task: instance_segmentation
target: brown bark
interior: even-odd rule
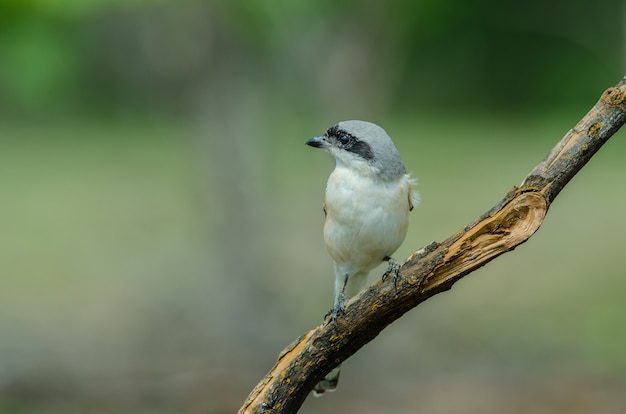
[[[605,91],[598,102],[581,121],[562,138],[545,159],[530,172],[519,187],[513,187],[501,202],[477,220],[441,243],[434,242],[415,252],[402,264],[396,286],[390,278],[378,280],[347,303],[345,312],[335,325],[328,322],[304,334],[282,351],[276,364],[246,399],[239,413],[293,413],[298,410],[315,384],[328,372],[378,335],[382,330],[409,310],[438,293],[450,289],[455,282],[500,255],[515,248],[530,238],[541,225],[551,203],[569,181],[599,149],[626,122],[626,76],[615,86]]]

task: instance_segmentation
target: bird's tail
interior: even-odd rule
[[[326,392],[333,392],[336,390],[339,377],[341,370],[341,365],[338,365],[320,381],[316,385],[313,390],[313,394],[316,398],[322,395]]]

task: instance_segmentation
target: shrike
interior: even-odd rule
[[[358,293],[364,286],[369,271],[384,261],[389,261],[389,268],[385,274],[393,273],[395,279],[399,265],[390,257],[404,240],[408,226],[408,214],[419,201],[419,197],[413,186],[413,181],[407,173],[400,156],[391,139],[381,127],[365,121],[352,120],[340,122],[326,131],[324,135],[308,139],[307,145],[328,151],[336,160],[336,165],[327,182],[324,203],[325,220],[323,233],[326,248],[334,262],[335,276],[334,305],[330,312],[333,323],[343,313],[346,299]],[[340,370],[339,365],[316,385],[314,394],[319,395],[336,388]]]

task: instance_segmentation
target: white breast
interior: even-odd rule
[[[330,176],[326,189],[325,208],[327,214],[324,229],[324,235],[326,247],[336,264],[350,273],[361,271],[368,271],[379,264],[386,256],[390,256],[400,245],[404,239],[408,226],[408,214],[410,209],[409,194],[411,185],[407,176],[403,175],[392,181],[384,181],[358,174],[346,168],[337,167]]]

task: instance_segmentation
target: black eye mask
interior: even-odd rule
[[[327,137],[332,137],[337,143],[339,147],[347,151],[357,154],[366,160],[370,160],[374,158],[374,155],[368,143],[361,141],[352,135],[340,129],[336,126],[335,126],[326,131]]]

